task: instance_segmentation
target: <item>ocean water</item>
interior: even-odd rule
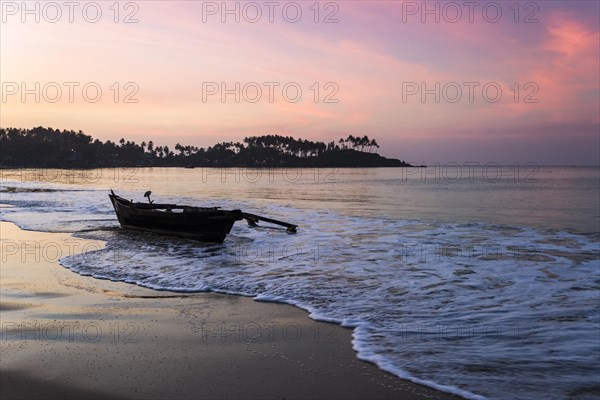
[[[424,168],[392,169],[189,169],[169,168],[81,170],[2,170],[0,189],[1,217],[26,229],[66,232],[107,241],[107,248],[60,259],[63,266],[81,274],[159,289],[187,292],[211,291],[252,296],[259,300],[290,303],[311,311],[311,318],[335,322],[354,328],[354,346],[357,356],[401,377],[469,398],[512,399],[597,398],[600,388],[600,175],[598,168],[454,164]],[[299,224],[298,234],[290,235],[280,229],[247,227],[243,221],[237,222],[224,244],[209,244],[120,230],[107,195],[110,188],[124,197],[142,201],[145,190],[152,190],[155,201],[235,208]]]

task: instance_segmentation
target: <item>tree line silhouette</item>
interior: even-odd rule
[[[167,146],[156,146],[153,141],[144,141],[139,144],[122,138],[116,143],[110,140],[103,142],[80,131],[36,127],[32,129],[10,128],[0,128],[0,167],[31,167],[82,168],[131,166],[214,167],[396,167],[411,166],[401,161],[382,157],[375,152],[380,147],[375,139],[370,139],[367,135],[359,136],[348,135],[346,139],[341,138],[337,143],[333,141],[328,143],[298,139],[289,136],[273,135],[253,136],[244,138],[242,142],[222,142],[206,148],[177,144],[172,149]]]

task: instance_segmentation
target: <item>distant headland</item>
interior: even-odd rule
[[[137,143],[123,139],[116,143],[109,140],[103,142],[80,131],[55,130],[51,128],[38,127],[31,129],[9,128],[0,128],[0,167],[7,168],[29,167],[62,168],[139,167],[223,167],[274,168],[317,167],[324,168],[341,167],[412,167],[409,163],[395,159],[384,158],[375,152],[380,147],[375,139],[350,135],[345,139],[328,143],[298,139],[289,136],[269,135],[247,137],[241,142],[222,142],[206,148],[176,144],[172,150],[167,146],[156,146],[152,141]]]

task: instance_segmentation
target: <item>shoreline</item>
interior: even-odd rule
[[[0,369],[3,398],[139,398],[359,398],[420,399],[424,398],[455,399],[462,398],[401,379],[369,362],[359,360],[352,346],[352,329],[310,319],[306,311],[292,305],[254,300],[248,297],[211,293],[180,293],[154,290],[130,284],[82,276],[60,265],[58,255],[75,254],[103,247],[103,242],[77,238],[70,234],[26,231],[9,222],[0,222],[2,244],[1,293],[2,328]]]

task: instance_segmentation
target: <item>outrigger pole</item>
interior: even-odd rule
[[[286,227],[288,232],[292,233],[296,233],[297,229],[297,225],[292,224],[280,221],[265,217],[249,213],[242,212],[242,217],[247,220],[248,224],[251,226],[257,226],[257,221],[262,221],[282,226]]]

